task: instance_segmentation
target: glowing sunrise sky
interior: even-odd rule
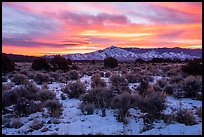
[[[2,52],[8,53],[39,56],[43,55],[56,54],[85,53],[101,49],[114,45],[121,47],[137,47],[142,48],[165,47],[199,48],[202,48],[202,2],[126,2],[69,2],[65,3],[61,2],[20,2],[16,3],[10,2],[3,2],[2,7]]]

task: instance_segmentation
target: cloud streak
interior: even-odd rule
[[[3,6],[2,12],[3,10],[2,19],[2,30],[3,34],[15,34],[19,35],[24,34],[28,36],[31,35],[31,37],[34,35],[42,35],[40,36],[46,35],[49,33],[56,32],[54,31],[59,31],[58,26],[59,28],[59,24],[56,19],[49,18],[45,16],[38,15],[30,12],[25,12],[24,10],[18,9],[11,7],[7,6]]]
[[[126,2],[122,3],[116,2],[96,2],[91,3],[83,2],[69,2],[65,3],[57,2],[44,2],[40,3],[34,2],[25,2],[21,3],[9,2],[4,2],[2,6],[2,30],[3,52],[27,54],[28,50],[30,55],[42,55],[46,53],[54,53],[58,52],[62,54],[71,53],[84,53],[93,51],[107,47],[111,45],[115,45],[123,47],[140,47],[144,48],[153,47],[182,47],[186,48],[191,47],[202,47],[202,2],[162,2]]]

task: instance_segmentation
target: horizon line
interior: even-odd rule
[[[95,52],[97,51],[106,49],[112,47],[122,48],[122,49],[124,48],[117,46],[114,45],[101,49],[96,50],[91,52],[81,53],[67,53],[63,54],[62,52],[62,54],[58,53],[54,54],[51,54],[47,53],[49,54],[39,55],[32,55],[22,54],[18,54],[10,53],[2,52],[2,54],[7,54],[18,55],[29,56],[36,57],[51,56],[58,55],[63,56],[64,55],[79,54],[85,54]],[[157,47],[159,48],[155,47],[153,47],[147,48],[149,47],[145,48],[133,47],[124,47],[126,48],[130,48],[145,49],[157,49],[166,48],[171,49],[176,48],[185,49],[198,50],[202,50],[202,46],[201,48],[188,48],[174,47]]]

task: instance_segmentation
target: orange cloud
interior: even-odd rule
[[[26,3],[10,3],[3,3],[2,24],[2,40],[3,52],[10,53],[28,55],[34,55],[38,56],[48,54],[57,54],[86,53],[105,48],[111,45],[116,45],[122,47],[138,47],[142,48],[157,47],[172,47],[195,48],[202,48],[202,2],[196,2],[195,3],[189,2],[182,3],[172,2],[167,2],[129,3],[104,3],[82,3],[84,2],[76,3],[73,2],[69,3]]]

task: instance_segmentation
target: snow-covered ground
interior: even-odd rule
[[[202,135],[202,123],[197,124],[192,126],[187,126],[183,124],[178,123],[167,125],[163,125],[162,127],[160,122],[157,127],[148,131],[141,133],[143,135]]]
[[[141,133],[143,126],[143,120],[141,117],[142,113],[138,110],[132,109],[134,108],[129,109],[129,113],[127,118],[128,124],[124,125],[123,123],[117,121],[115,116],[117,112],[110,109],[106,111],[106,116],[101,118],[101,110],[96,109],[92,115],[84,115],[79,108],[80,100],[76,99],[72,99],[66,98],[65,100],[61,100],[60,96],[62,92],[61,90],[66,84],[54,82],[52,84],[48,84],[49,89],[54,92],[55,92],[57,97],[62,104],[64,109],[62,116],[58,119],[53,119],[46,115],[46,108],[44,112],[39,112],[32,114],[27,117],[21,117],[20,120],[24,125],[18,129],[12,128],[7,128],[2,125],[2,134],[10,134],[45,135],[51,134],[66,135],[86,135],[91,134],[95,135],[99,134],[116,135],[151,135],[179,135],[187,134],[198,135],[196,134],[202,135],[202,121],[195,125],[191,126],[187,126],[183,124],[175,122],[168,125],[161,120],[154,123],[153,129]],[[164,113],[170,113],[172,109],[175,109],[181,106],[185,108],[193,108],[202,106],[202,101],[194,100],[186,98],[178,100],[171,96],[166,97],[168,107],[164,111]],[[33,120],[43,121],[44,125],[41,129],[32,131],[29,129],[32,124]],[[91,87],[91,76],[85,76],[80,79],[85,85],[89,90]],[[12,122],[14,118],[7,115],[2,115],[2,120],[9,120]],[[130,89],[135,89],[138,85],[138,83],[129,84]],[[109,82],[108,78],[103,78],[107,83]],[[155,77],[156,80],[161,79],[161,77]],[[42,129],[46,129],[47,127],[47,131],[43,132]]]

